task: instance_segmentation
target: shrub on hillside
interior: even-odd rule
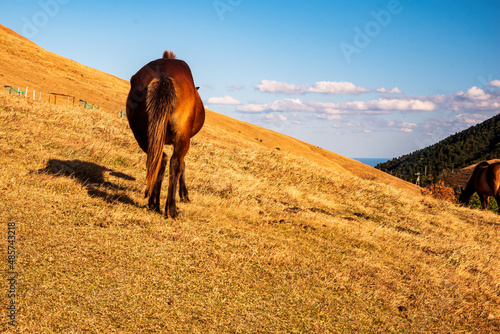
[[[446,186],[442,180],[438,182],[430,185],[431,186],[426,187],[426,192],[431,194],[435,198],[444,200],[452,202],[457,202],[457,200],[453,188]]]

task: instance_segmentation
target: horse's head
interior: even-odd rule
[[[469,205],[469,201],[471,196],[468,196],[465,192],[463,187],[460,187],[461,193],[461,194],[458,199],[459,202],[465,204],[467,206]]]

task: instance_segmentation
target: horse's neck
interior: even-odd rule
[[[473,177],[470,178],[472,179],[470,179],[462,193],[462,194],[465,198],[470,199],[476,190]]]

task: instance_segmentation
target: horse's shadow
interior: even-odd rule
[[[109,172],[110,175],[126,180],[135,181],[135,178],[120,172],[114,171],[106,167],[90,162],[78,160],[65,160],[50,159],[45,168],[34,171],[36,173],[42,173],[62,177],[74,178],[85,187],[88,193],[92,197],[97,197],[102,199],[109,203],[121,202],[122,203],[137,206],[139,205],[127,195],[124,193],[128,188],[106,180],[105,173]]]

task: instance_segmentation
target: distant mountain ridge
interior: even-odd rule
[[[416,174],[421,173],[421,182],[425,183],[434,182],[451,173],[459,169],[464,168],[477,163],[483,160],[489,160],[500,158],[500,114],[495,116],[481,123],[448,137],[437,143],[428,147],[377,165],[376,168],[390,173],[407,181],[413,181],[417,178]]]

